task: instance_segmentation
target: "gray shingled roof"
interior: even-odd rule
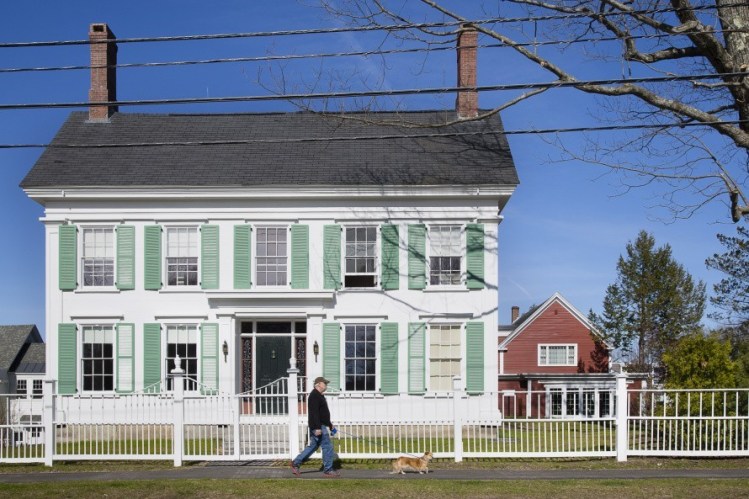
[[[89,123],[87,113],[77,112],[71,114],[52,142],[40,158],[21,184],[23,188],[77,186],[234,186],[277,185],[516,185],[518,180],[511,153],[498,116],[479,121],[468,121],[440,128],[389,126],[382,124],[397,121],[422,124],[444,123],[455,119],[455,113],[442,111],[352,114],[346,119],[310,113],[179,115],[114,113],[110,123]],[[408,138],[403,135],[459,133],[451,137]],[[204,144],[183,146],[153,144],[176,141]],[[62,147],[71,145],[84,145],[97,147]],[[226,142],[222,144],[204,145],[208,142]],[[152,144],[131,147],[126,144]],[[476,135],[470,132],[489,132]]]
[[[43,343],[31,343],[23,355],[14,371],[17,374],[44,374],[46,370],[46,345]]]
[[[0,369],[9,370],[17,360],[25,344],[26,343],[41,342],[42,339],[35,325],[0,325]]]

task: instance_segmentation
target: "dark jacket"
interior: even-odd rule
[[[330,414],[326,400],[323,394],[316,389],[313,389],[309,394],[307,403],[308,413],[308,425],[311,430],[319,430],[323,424],[329,428],[333,426],[330,420]]]

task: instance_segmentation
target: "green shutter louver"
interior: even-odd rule
[[[484,271],[484,255],[485,251],[484,244],[484,228],[483,224],[467,224],[466,229],[467,261],[466,265],[467,275],[467,289],[483,289],[485,286]]]
[[[119,225],[116,229],[117,248],[116,253],[117,257],[116,268],[117,275],[116,284],[117,289],[122,290],[131,290],[135,289],[135,227],[128,225]]]
[[[218,356],[219,328],[217,323],[201,323],[201,389],[204,394],[215,394],[218,390],[218,368],[219,360]]]
[[[335,392],[339,391],[341,387],[340,366],[340,354],[341,332],[339,323],[323,323],[323,350],[322,354],[323,362],[323,376],[330,381],[328,387],[331,392]]]
[[[116,345],[117,365],[116,390],[119,393],[129,393],[134,391],[134,346],[135,328],[134,324],[125,323],[121,323],[116,326],[117,330]]]
[[[162,378],[161,369],[162,362],[161,345],[161,326],[157,323],[145,323],[144,328],[143,340],[144,348],[143,360],[144,370],[143,385],[145,393],[157,393],[161,391],[161,382]]]
[[[234,225],[234,289],[251,289],[251,227],[248,225]]]
[[[408,340],[408,393],[424,393],[426,389],[425,374],[425,355],[426,323],[409,323]]]
[[[158,225],[149,225],[144,228],[144,288],[147,290],[159,290],[162,286],[161,256],[162,252],[162,246],[161,242],[162,234],[162,228]]]
[[[201,228],[201,289],[219,289],[219,262],[220,258],[219,251],[219,225],[202,225]]]
[[[291,226],[291,289],[309,289],[309,226],[296,224]]]
[[[484,322],[468,322],[466,326],[466,392],[476,394],[484,391]]]
[[[408,285],[409,289],[425,289],[426,285],[426,226],[422,224],[413,224],[408,226]]]
[[[77,332],[76,325],[71,323],[59,323],[58,328],[58,393],[62,395],[71,395],[77,393]]]
[[[77,286],[77,227],[74,225],[61,225],[59,228],[59,246],[58,250],[59,266],[59,289],[63,291],[68,291],[75,290]]]
[[[381,227],[381,237],[382,241],[381,245],[382,261],[381,269],[382,273],[381,278],[381,282],[383,290],[395,290],[399,289],[399,233],[397,225],[388,224]]]
[[[398,379],[398,323],[392,322],[383,322],[381,326],[381,392],[384,394],[396,394],[399,392]]]
[[[324,225],[323,250],[323,285],[324,289],[334,289],[336,290],[341,288],[341,225]]]

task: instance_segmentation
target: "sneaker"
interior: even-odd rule
[[[341,477],[340,473],[336,472],[336,471],[331,469],[331,470],[324,472],[323,475],[326,478],[339,478]]]
[[[297,477],[299,477],[301,476],[299,467],[295,465],[293,461],[291,461],[290,464],[291,469],[293,474]]]

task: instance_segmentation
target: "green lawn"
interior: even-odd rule
[[[0,485],[0,494],[6,497],[63,498],[96,497],[119,498],[171,498],[198,497],[210,498],[241,497],[266,498],[295,497],[336,499],[367,498],[416,498],[420,499],[450,497],[486,498],[498,497],[599,499],[609,497],[618,499],[664,497],[727,498],[749,497],[749,480],[705,480],[693,479],[619,480],[491,481],[401,480],[394,479],[378,480],[302,480],[290,479],[281,480],[186,480],[86,482],[61,482],[40,484]]]

